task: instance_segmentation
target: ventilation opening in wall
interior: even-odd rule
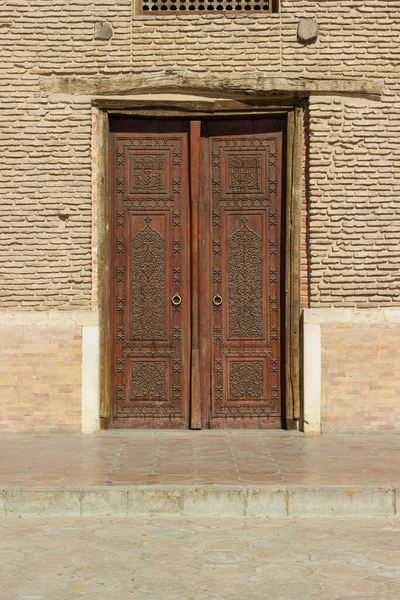
[[[176,14],[224,12],[233,14],[239,12],[252,12],[256,11],[265,13],[278,12],[278,0],[138,0],[137,4],[139,14],[169,14],[174,13]]]

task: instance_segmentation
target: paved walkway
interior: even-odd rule
[[[151,517],[137,519],[51,518],[0,518],[0,599],[5,600],[214,600],[394,600],[400,598],[400,520],[395,518],[343,519],[253,519],[226,518],[210,519]]]
[[[307,436],[295,432],[197,431],[133,431],[129,432],[107,432],[91,435],[74,434],[62,435],[0,435],[0,486],[100,486],[185,484],[190,485],[305,485],[400,486],[400,435],[392,434],[366,435],[337,435]]]
[[[216,516],[281,516],[314,515],[394,516],[400,514],[400,435],[339,435],[307,436],[298,433],[276,432],[113,432],[94,435],[13,435],[0,437],[0,516],[54,515],[88,516],[95,515],[130,516],[147,515]]]

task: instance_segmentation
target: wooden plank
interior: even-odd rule
[[[291,299],[292,309],[291,313],[292,325],[292,344],[291,364],[293,391],[293,418],[297,420],[300,419],[300,331],[301,305],[301,296],[300,292],[301,282],[301,214],[302,192],[302,142],[303,120],[303,108],[300,106],[294,110],[295,121],[293,155],[292,186],[292,221],[291,258],[290,262],[291,268],[291,280],[292,286]]]
[[[97,117],[97,139],[93,141],[95,146],[93,150],[98,162],[98,175],[96,180],[98,236],[98,252],[97,256],[99,281],[98,288],[99,321],[100,343],[100,429],[108,429],[110,412],[111,359],[110,322],[111,272],[110,266],[111,262],[111,243],[110,232],[111,212],[110,189],[110,165],[113,165],[110,144],[109,122],[107,113],[100,111]]]
[[[199,272],[200,268],[199,261],[199,195],[200,173],[200,145],[201,125],[201,121],[191,121],[190,126],[190,190],[191,212],[191,310],[192,314],[191,325],[191,410],[190,424],[191,429],[201,429],[201,393],[199,337]]]
[[[286,329],[285,342],[286,371],[285,375],[286,399],[286,420],[288,429],[295,429],[301,416],[300,397],[300,352],[300,319],[301,315],[300,292],[301,266],[301,212],[302,190],[302,135],[303,113],[302,107],[297,107],[288,114],[288,124],[287,145],[288,149],[287,170],[286,237],[286,254],[285,277],[286,298],[285,325]]]
[[[291,292],[292,288],[291,275],[291,250],[292,228],[292,184],[294,131],[295,127],[294,111],[290,111],[288,115],[287,138],[287,143],[288,155],[287,160],[286,183],[286,249],[285,253],[286,257],[285,264],[285,326],[285,397],[286,395],[285,410],[286,422],[287,428],[292,428],[293,418],[293,386],[291,374],[291,360],[292,346],[291,323]]]
[[[203,125],[203,135],[201,139],[200,158],[200,170],[201,174],[199,204],[199,256],[201,267],[199,274],[200,294],[201,301],[199,308],[199,331],[201,387],[202,428],[210,428],[211,400],[211,321],[212,307],[211,298],[212,294],[211,251],[212,222],[211,217],[210,190],[210,169],[209,140],[206,136],[207,128],[207,120]]]

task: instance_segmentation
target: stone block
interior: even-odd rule
[[[286,492],[285,488],[260,487],[249,490],[247,498],[247,503],[246,516],[260,517],[279,516],[287,516],[287,509]]]
[[[81,512],[82,516],[106,515],[119,516],[127,516],[128,512],[128,490],[125,488],[95,488],[91,489],[82,490],[81,499]]]
[[[43,516],[64,515],[80,516],[80,489],[42,489],[20,488],[13,489],[8,489],[6,493],[6,511],[8,515],[39,515]]]
[[[400,323],[400,307],[391,307],[389,308],[385,308],[384,310],[385,320],[390,323]]]
[[[359,432],[371,433],[375,431],[387,432],[400,430],[400,404],[398,400],[400,391],[399,379],[396,375],[400,368],[400,355],[398,351],[400,328],[398,324],[385,322],[377,323],[360,322],[347,325],[321,325],[322,364],[321,369],[321,397],[322,429],[323,433],[334,432],[348,433]]]
[[[81,328],[77,326],[65,327],[35,326],[23,323],[25,310],[18,325],[0,326],[0,337],[8,342],[3,344],[0,350],[0,362],[4,371],[0,381],[0,395],[2,399],[0,407],[0,430],[4,432],[28,431],[32,433],[38,431],[79,431],[81,427],[81,367],[82,355]]]
[[[185,489],[183,503],[183,515],[188,516],[243,516],[245,513],[246,503],[245,505],[246,491],[244,488],[236,488],[224,486],[218,487],[198,487]]]
[[[395,497],[393,488],[364,487],[296,486],[288,489],[288,516],[395,516]]]
[[[317,21],[313,18],[301,18],[298,24],[297,34],[299,42],[306,44],[310,43],[315,42],[318,36],[318,25]]]
[[[107,41],[111,38],[113,34],[113,30],[112,25],[108,22],[99,22],[95,24],[94,29],[94,38],[97,40],[103,40]]]
[[[394,490],[395,500],[394,504],[395,506],[395,512],[396,516],[400,516],[400,487]]]
[[[137,515],[180,515],[182,511],[183,490],[175,486],[161,486],[157,488],[153,487],[133,487],[129,488],[128,497],[128,514],[132,516]]]

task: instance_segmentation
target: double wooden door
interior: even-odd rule
[[[112,236],[111,329],[111,428],[280,428],[282,423],[281,306],[281,250],[282,144],[284,121],[269,119],[211,120],[197,121],[114,118],[111,123]]]

